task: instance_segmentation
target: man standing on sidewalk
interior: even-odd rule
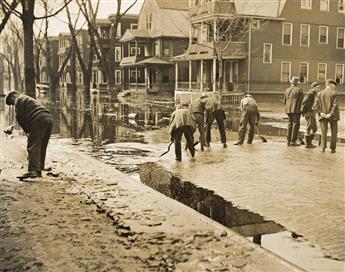
[[[315,148],[316,146],[312,144],[312,141],[315,136],[316,130],[317,132],[317,127],[315,114],[313,106],[315,101],[315,98],[317,94],[320,90],[320,85],[318,82],[314,82],[311,84],[311,88],[309,91],[306,95],[302,103],[302,114],[304,115],[306,123],[306,133],[305,137],[306,141],[306,148]]]
[[[242,145],[244,142],[246,132],[248,123],[250,127],[248,135],[247,143],[252,144],[254,133],[255,125],[258,125],[260,114],[255,100],[248,92],[240,102],[241,116],[239,134],[239,140],[233,145]]]
[[[330,124],[331,132],[331,142],[330,146],[331,150],[331,153],[336,153],[337,128],[338,128],[338,122],[340,119],[340,113],[338,103],[337,105],[336,88],[337,84],[335,80],[329,78],[326,82],[326,88],[317,94],[315,104],[314,106],[319,118],[321,131],[321,151],[324,152],[327,146],[327,137],[328,123]]]
[[[217,125],[219,130],[221,141],[223,145],[224,149],[225,148],[227,147],[225,130],[224,125],[224,121],[226,117],[224,112],[220,104],[215,97],[209,97],[206,99],[206,103],[205,107],[207,116],[206,117],[206,146],[210,147],[211,137],[211,129],[214,119],[216,119]]]
[[[185,137],[187,142],[187,146],[193,158],[195,154],[194,141],[193,135],[196,129],[196,124],[194,116],[188,108],[189,104],[183,104],[182,108],[178,109],[172,113],[170,120],[169,128],[169,132],[171,137],[171,141],[174,141],[175,149],[176,161],[182,161],[181,142],[182,135],[186,136]]]
[[[204,113],[205,111],[206,98],[209,96],[205,93],[203,94],[202,94],[200,98],[196,99],[191,105],[191,111],[195,117],[199,132],[200,136],[199,140],[201,147],[201,151],[204,151],[204,147],[206,146],[205,135]]]
[[[15,109],[16,119],[19,124],[27,135],[28,137],[27,145],[28,157],[28,172],[17,178],[23,180],[29,178],[41,177],[42,173],[41,172],[44,168],[47,146],[51,135],[53,124],[53,120],[50,111],[43,106],[36,100],[27,95],[21,94],[16,91],[11,91],[6,97],[6,105],[14,105]],[[13,125],[5,129],[5,133],[11,134],[14,126]]]
[[[301,145],[296,142],[297,141],[300,125],[301,110],[301,106],[303,99],[303,93],[302,89],[298,86],[299,84],[299,78],[295,76],[290,80],[291,86],[285,91],[284,98],[285,111],[288,116],[288,125],[287,146],[297,146]]]

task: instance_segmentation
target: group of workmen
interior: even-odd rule
[[[304,95],[300,85],[299,78],[294,76],[290,81],[291,85],[284,93],[284,97],[285,111],[288,117],[287,146],[301,146],[297,141],[299,139],[300,119],[302,114],[306,121],[306,130],[305,137],[306,143],[305,148],[312,148],[316,147],[312,142],[317,130],[316,114],[320,122],[321,132],[321,151],[324,152],[327,146],[327,136],[328,124],[330,124],[331,132],[331,153],[336,153],[337,123],[340,119],[340,114],[336,96],[336,88],[337,84],[335,80],[329,79],[325,81],[326,86],[324,90],[320,91],[320,82],[313,82],[309,91]],[[227,147],[226,137],[224,125],[224,121],[226,117],[225,113],[221,105],[214,96],[208,96],[207,93],[202,93],[200,97],[193,101],[190,106],[188,103],[178,105],[177,109],[172,113],[170,121],[169,130],[171,138],[171,142],[174,142],[176,159],[178,161],[182,160],[181,144],[182,134],[186,139],[188,148],[193,158],[195,155],[195,145],[199,142],[194,142],[193,134],[198,128],[199,134],[200,150],[203,152],[205,147],[210,147],[212,122],[216,119],[223,148]],[[247,144],[252,144],[255,131],[255,126],[258,126],[260,115],[256,101],[250,93],[246,93],[240,104],[241,116],[238,136],[238,140],[234,145],[242,145],[244,142],[248,125],[249,125]]]

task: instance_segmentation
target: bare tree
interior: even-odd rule
[[[8,31],[4,32],[6,33],[2,35],[1,43],[2,42],[4,46],[4,52],[0,53],[8,64],[9,69],[10,68],[9,72],[13,74],[14,88],[18,91],[22,91],[23,86],[22,85],[21,69],[20,68],[22,63],[21,62],[19,55],[23,50],[23,41],[19,25],[13,22],[10,22]]]
[[[53,17],[63,10],[72,0],[69,0],[60,7],[56,11],[44,16],[35,16],[35,0],[19,0],[21,11],[20,11],[14,6],[12,1],[11,5],[7,0],[1,0],[2,11],[6,14],[11,13],[18,17],[22,21],[24,36],[24,65],[25,87],[25,93],[35,98],[35,76],[34,53],[34,45],[33,41],[34,33],[33,29],[34,21],[43,19]]]
[[[8,9],[6,7],[2,0],[0,0],[0,2],[2,9],[4,13],[4,16],[1,21],[0,26],[0,33],[2,32],[10,17],[12,13],[11,9],[12,10],[16,8],[19,2],[17,0],[13,0]]]
[[[90,83],[91,81],[93,58],[95,45],[94,39],[90,39],[90,45],[88,55],[86,60],[84,60],[80,47],[82,45],[78,45],[78,40],[77,38],[78,32],[74,29],[79,17],[79,13],[76,20],[73,25],[70,12],[67,6],[66,9],[72,41],[72,45],[75,51],[78,61],[83,77],[83,91],[84,103],[83,107],[84,113],[84,121],[81,127],[78,137],[80,137],[83,135],[86,128],[88,124],[88,126],[91,138],[93,139],[94,135],[93,132],[93,128],[91,110]],[[93,27],[88,22],[88,33],[89,37],[93,36]],[[97,0],[95,12],[97,14],[98,9],[100,0]]]
[[[92,34],[94,35],[89,38],[97,45],[95,52],[98,58],[107,77],[107,82],[108,92],[114,102],[118,101],[117,100],[117,91],[115,88],[115,44],[118,37],[116,35],[118,26],[122,18],[137,2],[137,0],[134,0],[125,11],[121,12],[122,0],[117,0],[117,6],[115,16],[111,18],[110,35],[111,42],[109,51],[106,51],[103,45],[101,36],[97,29],[96,18],[96,13],[92,5],[92,0],[77,0],[80,8],[88,24],[92,29]]]

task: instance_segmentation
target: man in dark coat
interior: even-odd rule
[[[339,107],[337,101],[336,88],[337,84],[335,80],[329,78],[326,82],[326,88],[317,94],[314,106],[315,109],[318,114],[322,136],[321,134],[321,151],[324,152],[327,146],[327,137],[328,123],[330,124],[331,132],[331,142],[330,146],[331,150],[331,154],[336,152],[336,142],[337,136],[338,122],[340,119],[340,114]]]
[[[206,146],[210,147],[211,137],[211,129],[213,121],[216,119],[217,125],[219,130],[221,141],[223,145],[224,149],[225,148],[227,147],[225,129],[224,125],[224,121],[226,117],[224,112],[220,104],[215,97],[207,97],[205,106],[206,112],[206,125],[207,123],[206,132]]]
[[[302,103],[303,99],[303,93],[302,89],[298,86],[299,84],[299,78],[294,76],[290,81],[291,85],[284,93],[284,99],[285,111],[288,116],[288,125],[287,146],[297,146],[301,145],[296,142],[297,140],[300,126],[301,108]]]
[[[195,154],[194,141],[193,135],[196,130],[196,122],[194,116],[188,108],[189,104],[183,104],[182,107],[173,112],[170,119],[169,132],[171,137],[171,141],[174,141],[175,149],[176,161],[182,161],[181,142],[182,135],[184,135],[186,139],[188,148],[193,158]]]
[[[258,125],[260,114],[255,100],[250,94],[246,94],[244,98],[241,101],[240,106],[241,112],[241,116],[239,134],[239,138],[238,142],[235,143],[235,145],[241,145],[245,142],[244,141],[248,123],[250,127],[248,134],[247,144],[252,144],[253,139],[254,135],[254,131],[255,125]]]
[[[6,105],[14,105],[15,109],[16,119],[19,124],[27,135],[28,137],[27,145],[28,157],[28,172],[17,178],[23,179],[39,177],[43,174],[40,172],[44,169],[47,146],[51,135],[53,124],[53,120],[50,111],[43,106],[36,100],[28,96],[12,90],[7,96],[6,99]],[[11,133],[14,126],[9,126],[11,127],[4,131],[7,133]]]
[[[305,137],[306,141],[306,148],[315,148],[316,146],[312,144],[312,141],[315,136],[315,134],[317,130],[316,118],[313,105],[314,105],[316,95],[319,90],[320,92],[320,85],[318,82],[314,82],[311,84],[311,88],[306,95],[302,103],[302,114],[304,115],[306,123],[306,133]]]
[[[204,93],[191,104],[191,111],[195,117],[199,132],[200,136],[199,140],[201,147],[201,151],[204,151],[204,147],[206,146],[205,135],[205,128],[204,115],[205,109],[206,99],[208,95]]]

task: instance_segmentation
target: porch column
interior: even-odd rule
[[[216,82],[217,84],[216,79],[216,67],[217,59],[215,58],[213,58],[213,76],[212,74],[213,78],[213,92],[217,91],[216,90],[216,85],[217,87]]]
[[[148,89],[148,70],[146,65],[144,69],[145,83],[145,88],[147,92]]]
[[[131,56],[131,52],[130,47],[131,42],[129,42],[128,45],[128,56]]]
[[[178,89],[178,63],[176,60],[175,65],[175,91],[179,90]]]
[[[193,26],[191,23],[189,30],[189,45],[193,44],[192,43],[192,40],[193,36],[192,38],[193,34]]]
[[[135,40],[135,50],[136,50],[135,55],[137,58],[138,48],[138,42],[139,41]]]
[[[200,88],[202,92],[203,90],[203,67],[204,65],[203,60],[200,60]]]
[[[193,90],[192,89],[192,62],[190,59],[189,64],[189,91]]]
[[[138,90],[138,67],[134,68],[136,69],[136,90]]]

